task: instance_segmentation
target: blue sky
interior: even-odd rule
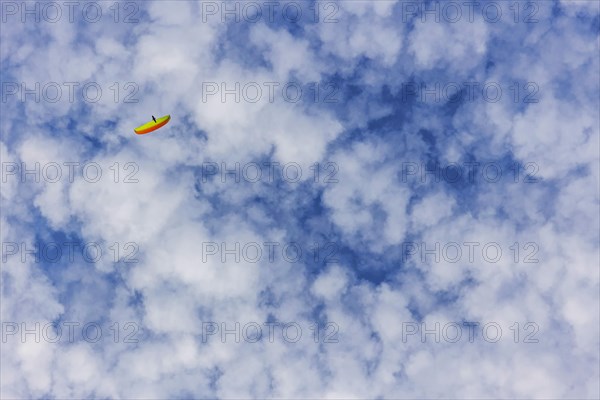
[[[596,1],[480,2],[482,4],[360,0],[342,1],[211,2],[207,1],[81,2],[72,10],[63,3],[3,2],[0,28],[2,208],[1,396],[5,398],[596,398],[600,397],[599,156],[599,5]],[[168,125],[148,135],[136,135],[132,130],[154,116],[172,115]]]

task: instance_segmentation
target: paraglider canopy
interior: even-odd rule
[[[160,128],[168,123],[170,119],[170,114],[159,118],[152,116],[153,120],[142,125],[134,129],[135,134],[145,134],[156,130]]]

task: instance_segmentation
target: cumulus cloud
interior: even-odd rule
[[[502,4],[502,18],[491,23],[477,6],[472,17],[449,22],[447,14],[432,15],[441,3],[355,1],[301,4],[302,14],[294,20],[282,13],[299,5],[281,1],[272,13],[232,15],[246,9],[239,3],[154,2],[99,4],[103,17],[93,22],[78,8],[70,22],[66,5],[58,22],[22,18],[22,3],[3,3],[1,156],[2,322],[2,398],[432,398],[597,398],[599,367],[598,175],[599,115],[598,3],[582,1]],[[172,114],[171,123],[153,134],[138,137],[131,130],[152,115]],[[58,262],[36,248],[78,243],[73,260],[64,250]],[[81,248],[88,243],[103,249],[91,263]],[[332,86],[335,101],[323,101]],[[289,99],[300,87],[302,99]],[[289,167],[302,173],[292,179]]]

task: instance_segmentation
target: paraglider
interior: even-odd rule
[[[168,115],[158,118],[152,117],[153,121],[144,124],[134,129],[135,134],[145,134],[156,130],[160,128],[168,123],[170,119],[170,115]]]

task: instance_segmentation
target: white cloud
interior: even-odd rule
[[[102,320],[107,339],[99,343],[38,343],[14,337],[2,345],[2,397],[122,398],[217,397],[299,398],[432,397],[598,398],[598,355],[598,193],[598,42],[586,26],[599,10],[589,2],[560,4],[565,13],[552,17],[552,7],[540,4],[539,24],[430,23],[401,24],[400,5],[392,2],[339,2],[336,22],[286,26],[261,22],[244,31],[214,18],[203,24],[198,4],[154,2],[140,5],[140,24],[40,24],[33,27],[13,21],[2,32],[2,65],[14,81],[97,81],[107,94],[96,105],[62,98],[58,103],[11,100],[3,105],[1,155],[3,163],[96,162],[103,168],[101,181],[20,182],[14,176],[2,184],[2,242],[22,242],[29,246],[56,231],[88,241],[138,244],[138,264],[115,264],[108,257],[92,266],[78,262],[61,264],[60,270],[13,255],[2,261],[2,322],[48,323],[63,318]],[[532,184],[507,180],[456,187],[443,182],[403,182],[402,163],[432,159],[454,162],[495,158],[537,163],[542,181]],[[507,85],[535,81],[539,87],[539,103],[514,102],[508,92],[501,102],[464,102],[454,111],[441,104],[398,102],[399,88],[413,77],[418,81],[490,79]],[[202,244],[324,239],[351,249],[339,263],[325,267],[310,259],[296,263],[274,260],[222,262],[218,255],[203,261]],[[290,80],[319,81],[335,75],[343,78],[340,104],[275,101],[222,101],[220,95],[203,98],[204,83],[286,82]],[[203,182],[198,175],[204,162],[247,163],[265,159],[281,163],[298,163],[305,174],[298,185]],[[268,320],[299,323],[304,335],[298,343],[285,342],[277,330],[275,342],[235,343],[231,333],[222,344],[219,333],[203,344],[203,322],[262,324]],[[428,327],[464,319],[503,326],[503,341],[422,342],[420,333],[405,340],[405,323],[425,322]],[[468,261],[466,248],[460,262],[402,257],[404,241],[434,243],[499,242],[504,256],[500,262]],[[134,136],[131,128],[154,113],[174,116],[167,128],[148,136]],[[108,326],[115,321],[139,324],[138,343],[114,343]],[[333,161],[338,168],[336,183],[313,183],[310,165]],[[109,85],[136,83],[138,103],[114,102]],[[539,343],[515,343],[510,328],[518,321],[522,340],[526,322],[537,323]],[[537,244],[536,263],[523,263],[529,241]],[[135,162],[137,183],[125,183],[127,162]],[[329,322],[337,325],[337,343],[322,342],[332,332],[322,325]],[[519,262],[513,262],[513,243],[519,242]],[[313,328],[318,319],[321,331],[316,344]],[[118,162],[119,181],[115,183],[113,165]],[[358,87],[354,100],[343,98]]]

